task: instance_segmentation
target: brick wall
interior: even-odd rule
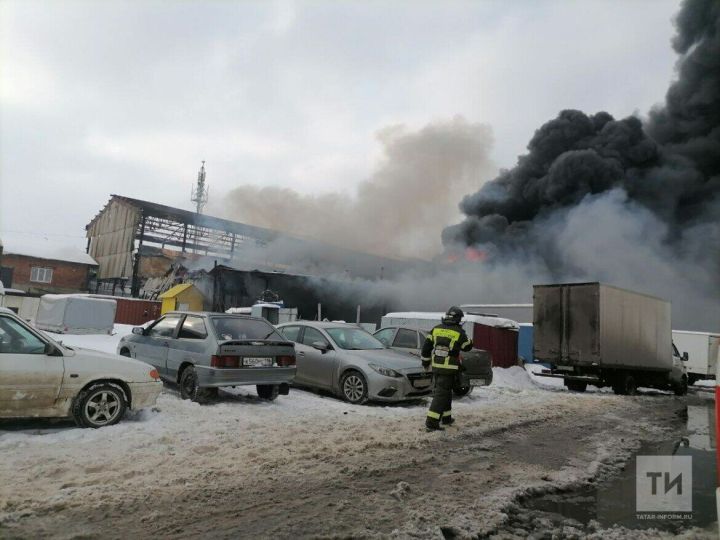
[[[2,267],[13,268],[12,288],[23,290],[28,292],[51,293],[68,293],[87,292],[87,287],[89,272],[92,267],[88,265],[54,260],[43,259],[20,255],[11,254],[6,252],[2,258]],[[31,269],[35,266],[45,268],[52,268],[53,272],[51,283],[38,283],[30,281]],[[6,283],[6,287],[11,286]]]

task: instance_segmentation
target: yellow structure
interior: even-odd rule
[[[202,311],[204,298],[201,292],[192,284],[187,283],[177,285],[158,296],[162,300],[161,315],[171,311]]]

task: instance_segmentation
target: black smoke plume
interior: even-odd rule
[[[676,319],[700,329],[720,330],[720,3],[716,0],[685,0],[676,19],[677,34],[672,43],[679,56],[676,81],[669,88],[664,105],[654,108],[644,122],[636,116],[617,120],[605,112],[589,115],[577,110],[565,110],[537,130],[516,166],[483,185],[477,193],[465,197],[459,205],[467,219],[443,231],[442,239],[448,253],[469,247],[488,255],[484,264],[495,269],[520,264],[532,269],[528,273],[556,280],[601,279],[671,298]]]

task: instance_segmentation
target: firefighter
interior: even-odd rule
[[[434,327],[427,337],[422,349],[422,364],[426,371],[432,369],[434,376],[434,392],[433,399],[427,414],[426,427],[428,431],[444,430],[440,425],[452,425],[454,421],[451,411],[453,385],[460,368],[459,351],[469,351],[472,347],[472,340],[468,338],[460,323],[465,313],[458,307],[452,306],[443,317],[441,324]]]

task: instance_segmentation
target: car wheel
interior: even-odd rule
[[[120,356],[129,357],[131,357],[131,353],[130,352],[127,348],[123,348],[120,352]]]
[[[127,405],[124,392],[117,386],[106,383],[100,383],[80,392],[73,403],[72,414],[79,427],[98,428],[115,424],[123,417]]]
[[[340,387],[343,397],[349,402],[355,404],[364,404],[368,399],[368,386],[365,377],[358,371],[351,370],[345,373],[342,377],[340,383]]]
[[[195,367],[190,365],[185,368],[181,374],[179,386],[182,399],[189,399],[198,403],[207,403],[217,396],[217,388],[202,388],[198,386],[199,382]]]
[[[455,385],[453,388],[453,395],[457,397],[463,397],[468,395],[473,391],[473,386],[469,385]]]
[[[256,387],[258,395],[261,399],[269,401],[273,401],[278,397],[279,393],[279,385],[257,385]]]
[[[581,393],[586,391],[587,387],[587,383],[582,381],[567,381],[566,385],[568,389],[573,392],[579,392]]]

